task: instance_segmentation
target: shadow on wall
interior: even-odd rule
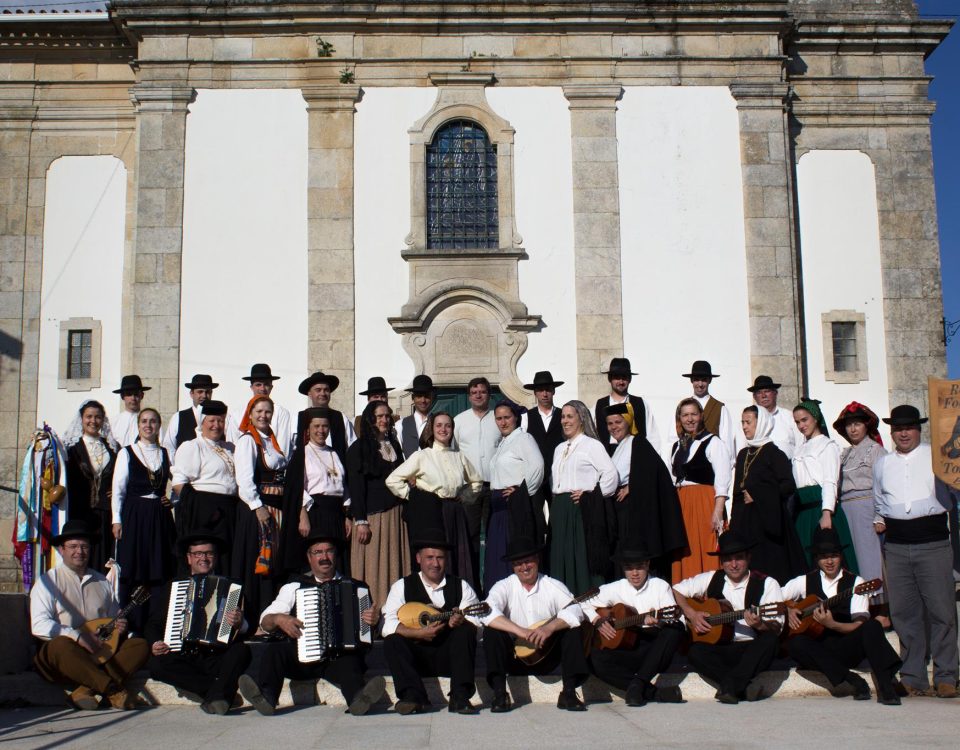
[[[18,360],[20,360],[23,348],[22,341],[5,333],[0,330],[0,356],[7,357]]]

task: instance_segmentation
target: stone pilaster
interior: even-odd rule
[[[788,117],[790,88],[784,83],[734,83],[729,88],[737,102],[740,124],[740,139],[745,221],[745,242],[748,282],[748,298],[751,344],[751,368],[753,375],[766,374],[783,384],[780,399],[783,404],[795,404],[804,388],[805,372],[802,350],[802,315],[800,307],[799,280],[794,220],[794,179]]]
[[[183,228],[184,146],[188,107],[195,97],[195,89],[187,86],[157,86],[140,84],[131,88],[131,98],[137,109],[137,157],[136,224],[133,255],[134,273],[131,298],[123,306],[133,314],[125,317],[133,324],[132,353],[123,360],[155,390],[150,401],[165,415],[177,410],[180,387],[179,367],[180,351],[181,267]]]
[[[355,387],[354,198],[354,122],[355,106],[362,96],[361,87],[353,85],[318,85],[303,87],[302,94],[308,105],[308,366],[311,371],[319,370],[336,374],[340,379],[340,406],[352,412]]]
[[[623,356],[622,290],[618,156],[616,121],[617,102],[623,95],[621,84],[572,84],[563,86],[571,114],[571,128],[577,335],[577,391],[587,400],[608,391],[606,378],[602,373],[612,356]]]

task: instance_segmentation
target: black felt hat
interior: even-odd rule
[[[425,529],[420,537],[410,542],[415,552],[425,548],[429,548],[449,550],[454,548],[447,540],[444,530],[435,528],[433,529]]]
[[[642,545],[642,543],[629,543],[628,546],[618,546],[616,553],[611,558],[614,562],[620,565],[631,563],[642,563],[650,560],[655,556]]]
[[[748,392],[754,393],[759,390],[764,390],[769,389],[776,390],[780,388],[782,384],[774,382],[770,376],[764,375],[760,375],[756,377],[753,385],[747,388]]]
[[[191,389],[214,389],[218,387],[219,383],[214,382],[212,376],[208,374],[195,374],[192,378],[190,382],[184,383],[184,387]]]
[[[206,400],[201,406],[201,412],[202,416],[225,416],[228,411],[228,407],[224,402],[215,400]]]
[[[742,538],[736,531],[728,530],[720,535],[718,542],[718,550],[714,552],[707,552],[708,555],[715,556],[720,556],[729,555],[748,550],[755,546],[755,542]]]
[[[696,360],[691,367],[690,372],[683,374],[682,377],[687,378],[701,377],[712,378],[720,377],[719,375],[713,373],[711,365],[708,361],[702,360]]]
[[[273,376],[270,365],[263,363],[258,363],[251,366],[250,375],[241,379],[252,382],[270,382],[281,379],[279,376]]]
[[[536,543],[534,539],[520,536],[509,540],[506,547],[506,554],[501,557],[503,561],[510,562],[530,557],[538,554],[543,550],[544,546]]]
[[[387,387],[385,379],[379,376],[375,376],[368,379],[367,389],[358,393],[358,395],[364,396],[376,393],[386,393],[395,389],[391,387]]]
[[[406,391],[415,395],[422,394],[432,394],[435,388],[431,377],[422,373],[414,377],[410,388],[405,389]]]
[[[821,528],[817,527],[812,534],[812,542],[807,548],[812,556],[835,553],[839,553],[848,546],[842,543],[838,532],[832,528]]]
[[[612,377],[630,377],[638,374],[631,371],[631,365],[628,358],[612,358],[608,370],[602,374],[605,374]]]
[[[84,538],[91,541],[97,538],[98,534],[85,521],[74,519],[66,522],[59,534],[51,538],[51,542],[52,546],[57,547],[62,546],[67,540]]]
[[[900,405],[893,408],[889,418],[883,418],[883,422],[894,427],[899,426],[920,425],[927,422],[928,418],[920,416],[919,410],[915,407],[911,405]]]
[[[132,375],[124,375],[121,379],[120,387],[112,392],[114,393],[123,395],[123,393],[133,391],[146,391],[151,390],[151,387],[143,385],[142,381],[139,375],[134,374]]]
[[[322,542],[327,542],[331,544],[338,550],[343,541],[327,533],[317,530],[318,531],[313,531],[304,539],[304,549],[307,550],[315,544]]]
[[[340,383],[339,378],[333,375],[323,373],[321,370],[313,373],[301,382],[297,390],[302,394],[307,395],[311,387],[317,384],[326,383],[332,392],[336,390]]]
[[[535,374],[532,383],[525,384],[523,388],[527,390],[537,390],[547,388],[557,388],[563,385],[565,381],[555,381],[550,371],[540,371]]]
[[[217,548],[217,552],[220,556],[225,553],[227,549],[227,545],[226,540],[216,534],[200,530],[196,530],[178,538],[177,545],[179,553],[182,556],[186,554],[191,546],[201,544],[212,544]]]

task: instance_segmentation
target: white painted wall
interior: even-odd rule
[[[215,395],[239,412],[251,395],[247,382],[241,379],[255,362],[267,362],[279,377],[272,396],[290,410],[302,408],[303,399],[296,387],[307,373],[307,119],[305,102],[298,90],[200,90],[188,116],[186,132],[180,371],[183,383],[196,373],[209,373],[221,384]],[[187,389],[181,390],[181,408],[190,402]]]
[[[47,173],[44,215],[43,254],[40,308],[39,374],[37,409],[38,425],[45,421],[62,433],[83,401],[93,398],[102,402],[112,417],[120,410],[119,398],[110,392],[118,387],[121,376],[120,349],[123,262],[127,172],[122,162],[113,156],[66,156],[53,161]],[[58,389],[60,320],[87,316],[102,322],[101,388],[86,392],[70,392]]]
[[[812,151],[802,156],[798,165],[798,197],[800,217],[802,269],[810,395],[821,400],[823,411],[830,425],[846,404],[854,400],[864,403],[880,416],[888,415],[889,405],[878,213],[874,167],[868,156],[860,151]],[[867,355],[869,380],[856,384],[836,384],[825,380],[821,314],[832,310],[853,310],[866,316]]]
[[[751,371],[739,127],[735,101],[725,87],[627,87],[618,110],[619,165],[625,356],[629,357],[636,375],[630,391],[649,399],[665,446],[676,439],[674,415],[678,400],[692,394],[689,382],[681,377],[696,359],[707,359],[720,377],[710,387],[715,396],[729,405],[735,421],[751,397],[744,389],[752,383]],[[604,394],[583,394],[585,402]]]

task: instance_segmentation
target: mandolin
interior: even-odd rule
[[[623,648],[632,648],[636,642],[636,629],[647,627],[658,627],[662,624],[678,623],[681,613],[680,608],[675,605],[640,613],[636,609],[622,603],[618,603],[609,608],[601,607],[596,610],[601,619],[607,621],[617,632],[615,636],[609,640],[602,637],[595,626],[593,638],[593,647],[603,650],[609,650]],[[645,619],[651,617],[657,622],[652,625],[645,625]]]
[[[707,623],[714,627],[706,633],[702,634],[695,631],[692,622],[688,622],[691,638],[694,643],[715,644],[732,640],[734,635],[734,623],[743,619],[747,612],[751,612],[764,620],[770,620],[785,614],[786,606],[783,602],[769,603],[737,610],[733,610],[728,601],[710,598],[702,599],[691,598],[687,601],[694,610],[707,614]]]
[[[432,606],[418,602],[407,602],[398,609],[397,616],[401,623],[407,627],[414,629],[422,629],[434,624],[446,622],[456,614],[461,614],[467,617],[483,617],[489,614],[491,609],[488,603],[480,602],[462,609],[456,609],[449,611],[441,611]]]
[[[127,614],[136,607],[141,605],[150,598],[150,591],[141,585],[133,591],[129,603],[112,618],[100,618],[89,621],[80,626],[79,630],[90,634],[96,639],[99,645],[97,649],[93,654],[98,663],[103,664],[114,656],[119,645],[121,636],[116,627],[116,622],[121,619],[125,619]]]
[[[555,644],[556,640],[552,634],[542,646],[538,647],[523,639],[516,639],[514,649],[516,658],[528,666],[536,665],[548,654]],[[600,593],[598,587],[581,594],[562,607],[561,610],[586,601]],[[531,631],[549,624],[558,618],[558,613],[551,617],[537,622],[528,627]]]
[[[813,613],[822,606],[828,610],[835,604],[854,595],[872,594],[881,588],[883,584],[882,579],[872,579],[856,586],[842,591],[824,600],[812,594],[798,601],[786,602],[788,608],[797,610],[801,620],[796,629],[789,629],[786,635],[790,638],[804,633],[815,638],[820,636],[825,631],[825,626],[813,619]]]

